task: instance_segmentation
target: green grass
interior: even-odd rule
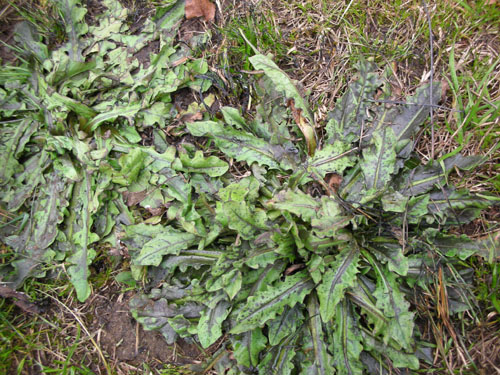
[[[421,1],[371,1],[367,7],[364,2],[354,1],[345,4],[323,1],[319,8],[317,2],[293,0],[282,5],[282,10],[274,14],[283,36],[277,43],[283,45],[283,50],[289,50],[293,46],[301,52],[299,65],[310,69],[289,70],[299,81],[312,70],[323,72],[331,61],[320,61],[316,48],[322,43],[325,51],[331,51],[332,74],[324,78],[330,78],[331,82],[319,81],[305,86],[312,92],[323,122],[328,109],[333,107],[334,99],[324,94],[330,91],[341,91],[353,73],[352,68],[358,60],[369,57],[381,66],[387,66],[391,81],[404,95],[420,84],[423,75],[429,76],[430,66],[429,25]],[[500,98],[498,56],[499,37],[496,31],[500,26],[500,9],[487,1],[459,2],[441,0],[428,4],[434,38],[434,80],[449,84],[449,89],[441,105],[453,108],[455,112],[435,111],[435,131],[442,139],[447,132],[446,142],[436,145],[439,149],[438,157],[465,149],[470,153],[488,154],[492,161],[500,157],[497,149],[492,149],[500,132],[500,124],[496,121],[500,114]],[[483,180],[489,189],[499,191],[498,176],[488,176]],[[307,50],[311,55],[306,58]]]
[[[56,4],[56,0],[32,0],[24,1],[8,1],[9,5],[16,10],[18,15],[24,20],[30,23],[45,40],[49,49],[53,48],[64,40],[66,36],[65,27],[63,20],[63,15],[59,14]]]
[[[1,344],[0,353],[0,372],[5,373],[29,374],[38,371],[49,374],[93,374],[88,367],[88,362],[92,357],[82,355],[82,351],[88,351],[89,347],[81,333],[80,327],[69,320],[64,319],[56,313],[45,315],[30,315],[26,313],[20,313],[19,309],[3,298],[0,302],[0,340]],[[33,288],[32,292],[40,296],[40,291]],[[37,286],[47,289],[46,285]],[[74,355],[78,349],[78,356]]]

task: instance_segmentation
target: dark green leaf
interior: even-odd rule
[[[271,201],[267,202],[274,208],[289,212],[290,212],[301,218],[305,221],[309,222],[316,217],[316,214],[320,207],[320,203],[315,199],[309,195],[304,193],[300,190],[296,190],[294,191],[289,189],[279,192]]]
[[[309,322],[310,332],[313,344],[314,356],[312,368],[309,368],[314,374],[323,375],[333,374],[333,368],[331,367],[332,359],[327,349],[327,340],[323,332],[323,327],[322,320],[320,316],[320,306],[316,297],[315,294],[311,294],[308,298],[308,311],[310,318]]]
[[[11,190],[3,198],[3,200],[8,202],[8,210],[18,210],[32,194],[39,185],[45,181],[43,172],[44,172],[46,168],[50,166],[49,155],[44,151],[36,154],[24,162],[24,171],[16,176],[16,181],[11,186]]]
[[[336,105],[326,126],[327,142],[331,144],[339,140],[351,143],[355,142],[360,138],[361,126],[369,121],[367,110],[371,103],[365,99],[372,99],[378,88],[382,83],[373,71],[376,69],[374,65],[363,60],[358,66],[359,76],[358,80],[350,84],[346,92],[342,98]]]
[[[383,116],[380,116],[379,120],[376,125],[377,129],[388,126],[392,128],[396,137],[396,142],[403,140],[408,139],[416,133],[425,120],[429,117],[430,111],[430,105],[437,105],[441,97],[441,90],[439,82],[433,82],[432,101],[430,98],[430,85],[426,85],[417,89],[415,95],[408,97],[405,105],[396,105]]]
[[[483,194],[472,194],[464,190],[455,190],[448,188],[442,188],[441,190],[430,194],[429,201],[427,208],[429,213],[441,223],[449,225],[463,225],[475,219],[480,215],[481,211],[496,204],[500,204],[500,198],[491,195]],[[431,219],[430,217],[427,219],[428,223]]]
[[[35,26],[27,21],[23,21],[16,24],[14,29],[15,35],[15,39],[20,43],[26,54],[33,56],[42,64],[49,56],[48,50],[46,45],[40,41],[41,37],[38,33]]]
[[[475,254],[480,255],[485,258],[489,259],[491,254],[493,259],[497,258],[499,255],[499,250],[500,239],[486,238],[482,240],[471,240],[468,236],[464,235],[443,234],[438,229],[430,228],[423,233],[429,245],[449,257],[457,257],[463,260]]]
[[[371,142],[369,146],[363,150],[363,160],[361,164],[367,189],[377,191],[383,190],[391,180],[391,176],[396,170],[396,138],[392,129],[390,128],[382,128],[382,129],[373,133]]]
[[[360,355],[363,349],[361,337],[358,327],[359,323],[354,316],[354,312],[350,303],[345,299],[336,306],[336,311],[334,320],[335,324],[333,332],[334,333],[333,342],[333,354],[335,366],[339,375],[362,375],[364,367],[360,360]]]
[[[400,368],[408,368],[416,371],[419,367],[419,363],[418,359],[415,355],[404,352],[403,350],[397,349],[378,340],[373,336],[365,330],[361,330],[361,334],[363,339],[365,350],[369,351],[376,358],[383,362],[386,357],[389,357],[391,359],[393,366]]]
[[[37,268],[41,263],[50,261],[54,257],[55,253],[49,248],[55,240],[58,233],[58,225],[63,219],[61,212],[68,204],[66,200],[67,188],[64,182],[57,174],[54,173],[47,178],[47,185],[43,187],[34,203],[31,220],[24,230],[20,235],[11,236],[5,239],[6,243],[15,250],[17,259],[12,263],[16,271],[8,281],[14,289],[19,287],[28,276],[36,274]]]
[[[387,263],[389,270],[397,273],[402,276],[406,275],[409,267],[407,258],[403,254],[401,245],[395,241],[390,241],[382,237],[374,237],[370,242],[367,248],[370,252],[373,255],[382,263]]]
[[[372,295],[377,299],[376,306],[383,311],[386,317],[390,319],[385,338],[386,343],[390,339],[394,340],[404,348],[409,349],[413,346],[414,313],[409,311],[409,304],[405,299],[403,293],[399,290],[399,286],[396,280],[396,276],[392,273],[372,262],[378,275],[376,288]]]
[[[465,170],[468,170],[478,164],[483,159],[480,157],[465,157],[459,154],[450,157],[445,160],[443,165],[431,162],[425,165],[421,165],[400,176],[397,190],[407,196],[416,196],[430,190],[436,186],[444,186],[448,175],[455,167]]]
[[[286,163],[282,166],[288,168],[289,165],[285,159],[286,150],[280,145],[272,145],[251,134],[223,126],[220,122],[206,121],[201,122],[191,123],[187,124],[188,129],[193,136],[208,136],[214,139],[216,146],[228,156],[234,158],[239,161],[245,161],[250,165],[255,162],[260,165],[264,165],[274,169],[280,169],[280,163]]]
[[[71,255],[67,260],[72,264],[68,268],[68,272],[70,279],[76,290],[78,300],[82,302],[86,300],[89,296],[91,291],[88,281],[89,271],[88,266],[96,255],[95,251],[88,246],[99,239],[97,235],[91,232],[92,221],[90,209],[90,200],[92,185],[92,178],[89,172],[85,173],[83,181],[76,183],[73,193],[73,200],[71,204],[70,216],[68,219],[68,232],[71,243]]]
[[[265,349],[267,343],[267,339],[260,328],[256,328],[243,334],[241,339],[235,339],[233,342],[234,351],[234,355],[238,362],[239,363],[249,368],[259,365],[259,355],[262,350]]]
[[[37,129],[39,124],[28,118],[18,123],[10,124],[2,124],[2,127],[0,131],[0,163],[3,166],[0,171],[0,186],[7,184],[15,173],[22,170],[22,166],[17,160],[18,157],[23,150],[26,142]]]
[[[257,54],[249,58],[249,59],[256,70],[263,70],[265,75],[271,80],[274,85],[275,90],[284,94],[286,98],[293,98],[295,102],[295,106],[303,111],[305,116],[311,125],[314,125],[314,120],[306,103],[290,79],[272,60],[265,56],[260,54]]]
[[[284,340],[280,345],[272,347],[263,358],[258,365],[259,375],[269,374],[270,375],[291,375],[294,368],[293,360],[296,354],[295,343],[297,341],[297,337],[293,335]]]
[[[80,37],[88,32],[88,27],[85,22],[84,18],[87,11],[81,4],[79,0],[58,0],[58,6],[62,13],[69,41],[69,45],[68,50],[70,58],[74,61],[83,61],[82,54],[82,47],[80,41]]]
[[[278,345],[281,341],[295,333],[302,323],[304,319],[303,314],[301,310],[297,304],[292,308],[285,307],[284,312],[280,316],[273,320],[267,323],[268,329],[269,344],[273,346]]]
[[[302,302],[306,295],[313,288],[313,284],[306,272],[300,272],[290,276],[286,277],[284,281],[279,282],[275,285],[269,286],[267,290],[257,292],[254,296],[249,297],[246,304],[242,308],[236,319],[235,325],[231,328],[231,333],[236,334],[240,333],[262,326],[268,321],[274,319],[277,314],[281,314],[285,306],[293,307],[297,303]]]
[[[176,159],[172,165],[173,170],[180,170],[185,172],[196,173],[204,173],[212,177],[217,177],[221,176],[226,173],[229,168],[228,164],[215,156],[211,156],[206,159],[201,151],[197,151],[192,159],[190,159],[186,152],[181,152],[179,155],[179,159]]]
[[[264,210],[251,208],[244,202],[236,202],[233,201],[229,202],[217,202],[216,211],[216,220],[224,226],[234,230],[244,239],[251,239],[257,232],[267,229],[266,222],[267,217]]]
[[[161,262],[163,256],[168,254],[171,255],[180,255],[181,250],[185,250],[196,243],[196,236],[185,232],[179,231],[171,227],[165,227],[162,232],[146,243],[145,243],[137,257],[133,258],[133,263],[137,265],[151,265],[158,266]]]
[[[220,300],[214,307],[205,309],[201,314],[197,329],[197,334],[200,342],[203,348],[207,348],[220,338],[222,335],[222,324],[229,314],[230,312],[230,303],[225,300]]]
[[[343,248],[336,258],[331,264],[327,266],[320,285],[318,285],[317,290],[320,303],[320,311],[323,322],[328,322],[335,316],[335,307],[344,297],[345,290],[354,284],[358,270],[359,251],[356,244],[353,242]]]

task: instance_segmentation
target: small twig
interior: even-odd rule
[[[358,150],[358,147],[355,147],[351,149],[340,154],[330,157],[324,159],[312,164],[312,166],[317,167],[330,162],[337,160]]]
[[[377,100],[373,99],[363,98],[364,101],[372,102],[377,103],[398,104],[399,105],[415,105],[419,106],[426,107],[441,109],[453,112],[464,112],[463,110],[459,110],[448,107],[430,103],[431,104],[423,103],[414,103],[402,101],[390,100]]]
[[[434,68],[433,45],[433,36],[431,18],[428,9],[426,1],[422,0],[424,10],[426,14],[429,30],[430,55],[430,83],[429,94],[430,112],[431,134],[431,159],[434,160],[435,149],[434,151],[435,138],[434,123],[432,102],[433,100],[433,84]]]
[[[244,70],[240,70],[240,72],[252,75],[255,75],[264,73],[264,70],[258,70],[252,71]]]
[[[136,321],[136,328],[135,349],[135,355],[138,355],[139,353],[139,323],[140,322]]]
[[[340,23],[343,19],[346,13],[347,13],[351,6],[353,2],[353,0],[351,0],[347,6],[344,10],[344,11],[337,21],[336,20],[335,25],[339,25]]]

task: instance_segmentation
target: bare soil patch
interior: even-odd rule
[[[187,343],[181,339],[173,346],[167,346],[161,333],[154,331],[145,331],[139,323],[135,321],[129,311],[128,302],[134,295],[130,292],[123,294],[118,291],[112,291],[95,299],[90,312],[86,314],[91,320],[91,331],[97,333],[98,344],[110,357],[113,363],[119,367],[137,367],[147,362],[151,367],[161,369],[165,364],[182,365],[193,363],[192,358],[197,358],[201,352],[193,345]]]

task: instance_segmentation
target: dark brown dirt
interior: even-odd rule
[[[158,331],[145,331],[140,324],[135,321],[129,311],[128,301],[134,295],[130,292],[123,294],[115,291],[94,301],[93,316],[93,321],[90,327],[92,332],[98,332],[98,343],[116,364],[123,362],[133,366],[137,366],[147,362],[153,368],[156,364],[159,368],[166,364],[180,365],[192,363],[192,359],[197,357],[201,354],[196,347],[180,340],[173,346],[167,346],[164,337]]]
[[[1,14],[0,21],[0,63],[3,64],[8,63],[12,63],[17,58],[10,48],[4,44],[13,44],[14,40],[14,27],[16,23],[20,21],[20,19],[17,15],[17,13],[14,8],[5,2],[0,1],[0,10]]]

